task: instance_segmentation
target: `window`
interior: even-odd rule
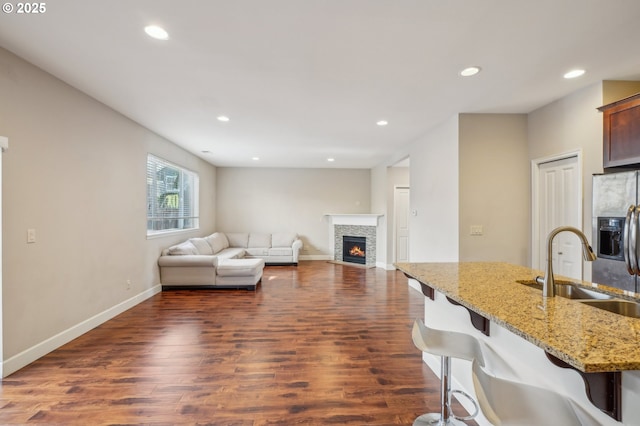
[[[199,178],[197,173],[188,170],[152,155],[148,153],[147,162],[147,236],[165,232],[175,231],[198,228],[199,224],[199,208],[198,204],[199,186]]]

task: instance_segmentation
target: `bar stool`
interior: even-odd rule
[[[422,351],[441,357],[441,386],[440,393],[441,407],[439,413],[426,413],[415,419],[413,426],[438,425],[465,425],[463,421],[473,419],[478,413],[478,405],[471,396],[460,390],[452,390],[450,382],[451,357],[463,359],[471,361],[475,360],[484,366],[484,360],[480,344],[476,338],[463,333],[433,329],[426,327],[421,319],[416,319],[412,331],[412,338],[415,346]],[[453,393],[462,395],[470,400],[475,408],[475,413],[465,417],[456,416],[451,410],[451,397]]]
[[[500,378],[488,374],[480,363],[475,360],[472,363],[472,376],[478,403],[484,415],[492,424],[504,426],[511,425],[546,425],[550,424],[566,426],[595,425],[601,424],[589,414],[578,406],[571,403],[570,399],[553,391],[526,384]]]

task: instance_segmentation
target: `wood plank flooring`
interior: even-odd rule
[[[411,341],[412,320],[423,315],[423,295],[407,286],[407,279],[399,272],[349,267],[321,261],[305,261],[296,266],[267,267],[258,290],[166,290],[4,379],[0,388],[0,424],[94,425],[105,424],[138,424],[159,425],[184,424],[237,425],[410,425],[420,413],[439,410],[439,381],[421,361],[421,355]],[[453,409],[465,413],[456,402]]]

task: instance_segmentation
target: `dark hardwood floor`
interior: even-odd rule
[[[86,425],[109,424],[315,425],[336,424],[373,425],[409,425],[423,412],[439,410],[439,381],[421,361],[421,355],[411,341],[412,320],[423,315],[423,295],[407,286],[407,279],[399,272],[351,267],[320,261],[306,261],[297,266],[267,267],[258,290],[186,290],[164,291],[4,379],[0,389],[0,424],[39,424]],[[456,402],[455,409],[464,412]]]

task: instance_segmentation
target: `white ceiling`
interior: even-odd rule
[[[602,80],[640,80],[640,0],[135,0],[55,0],[46,3],[46,12],[39,15],[0,14],[0,45],[217,166],[311,167],[369,168],[407,150],[407,146],[435,125],[459,112],[529,112],[576,90]],[[168,41],[151,40],[142,29],[149,24],[161,25],[171,34]],[[483,72],[472,78],[461,78],[458,71],[469,65],[481,65]],[[588,71],[582,78],[563,80],[563,73],[578,66]],[[217,115],[228,115],[231,120],[225,124],[216,120]],[[375,126],[380,118],[389,121],[388,127]]]

